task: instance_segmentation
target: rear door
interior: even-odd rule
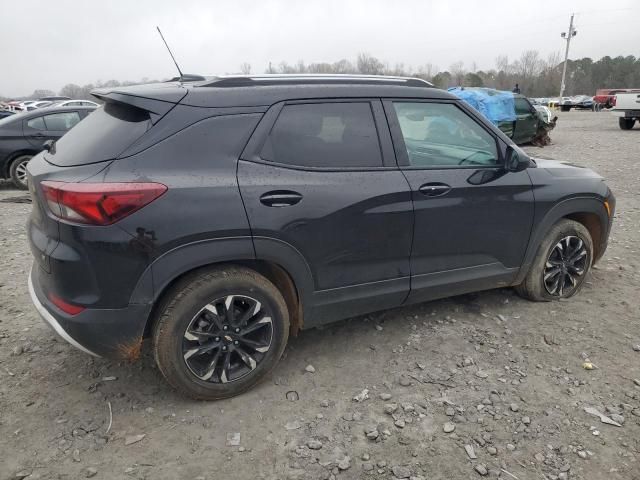
[[[411,257],[412,284],[409,301],[419,301],[505,285],[515,277],[521,264],[528,242],[533,219],[534,203],[531,183],[527,171],[507,172],[504,167],[504,150],[506,146],[471,110],[454,101],[417,101],[400,100],[384,102],[400,167],[410,184],[415,214],[413,245]]]
[[[512,139],[518,144],[530,142],[536,134],[538,126],[539,120],[537,112],[535,109],[526,98],[515,96],[514,100],[517,119],[515,123],[515,127]]]
[[[304,324],[319,323],[400,305],[409,291],[409,259],[412,235],[413,215],[409,189],[405,178],[397,167],[384,114],[379,99],[290,102],[272,107],[262,120],[239,161],[238,180],[252,230],[257,258],[269,257],[274,244],[286,245],[292,256],[299,254],[305,259],[313,278],[313,314]]]
[[[79,111],[63,111],[44,115],[24,120],[23,123],[23,131],[24,135],[32,146],[38,149],[42,149],[42,144],[48,140],[57,140],[63,136],[66,132],[78,123],[81,119]]]

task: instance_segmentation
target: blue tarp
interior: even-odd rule
[[[473,107],[481,113],[493,123],[497,125],[500,122],[516,121],[514,97],[512,92],[502,91],[486,88],[475,88],[453,87],[448,89],[449,92],[457,96]]]

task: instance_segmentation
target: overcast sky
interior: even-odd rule
[[[184,72],[206,74],[238,72],[243,61],[251,64],[253,73],[263,73],[269,62],[332,62],[344,58],[354,60],[359,52],[370,53],[393,66],[396,62],[414,66],[431,63],[442,70],[461,60],[468,69],[475,63],[479,69],[493,69],[497,55],[506,55],[515,60],[523,50],[536,49],[545,57],[550,53],[564,51],[560,32],[567,31],[570,14],[576,11],[577,36],[571,44],[570,58],[628,55],[640,56],[640,0],[561,0],[511,1],[441,0],[298,0],[181,0],[111,0],[107,2],[88,0],[0,0],[2,20],[0,31],[0,95],[11,96],[29,95],[36,88],[58,90],[67,83],[85,84],[112,79],[137,81],[143,78],[163,79],[175,75],[174,67],[155,29],[159,24]]]

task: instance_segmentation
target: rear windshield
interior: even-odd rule
[[[55,143],[55,154],[47,154],[46,159],[51,163],[62,166],[71,166],[89,164],[114,159],[148,130],[151,125],[149,114],[144,110],[124,104],[116,103],[108,103],[90,114]]]

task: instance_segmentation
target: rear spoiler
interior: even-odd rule
[[[149,115],[153,124],[156,123],[187,95],[188,91],[178,84],[155,84],[151,85],[143,85],[127,87],[121,87],[106,89],[98,89],[91,92],[91,95],[106,103],[118,103],[128,105],[146,111]]]

